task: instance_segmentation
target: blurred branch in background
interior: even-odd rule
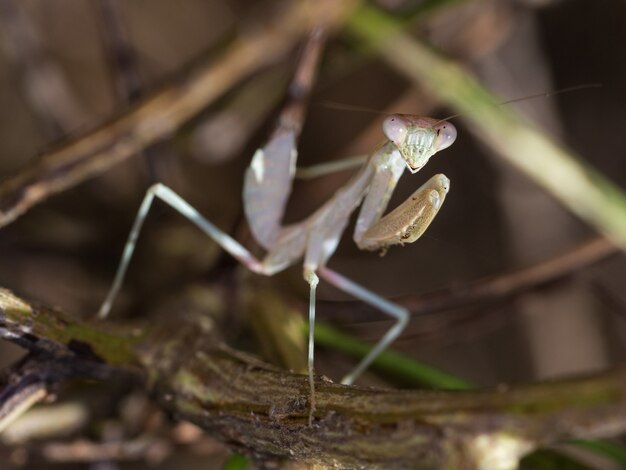
[[[204,163],[216,164],[226,161],[239,154],[246,145],[249,137],[261,124],[263,119],[282,97],[289,78],[288,70],[284,67],[265,71],[246,87],[238,91],[232,98],[225,109],[217,111],[202,122],[194,129],[190,150],[196,159]]]
[[[131,46],[125,24],[121,14],[119,0],[97,0],[96,4],[99,8],[101,21],[101,25],[107,58],[113,73],[113,79],[117,93],[127,104],[135,102],[142,95],[142,80],[138,68],[136,53]]]
[[[126,110],[139,101],[146,92],[146,88],[139,69],[138,57],[131,43],[128,30],[124,20],[123,13],[119,0],[97,0],[96,5],[99,10],[100,27],[104,51],[106,56],[115,90],[117,96],[122,103],[121,110]],[[147,171],[148,180],[152,183],[159,181],[159,169],[162,165],[164,155],[161,148],[157,145],[147,147],[136,155],[140,163]],[[115,181],[111,181],[111,185],[115,185]]]
[[[199,70],[179,83],[156,94],[114,121],[44,156],[30,168],[24,170],[0,186],[0,226],[8,224],[35,204],[86,179],[94,176],[151,145],[170,136],[181,126],[242,79],[262,66],[273,63],[291,50],[292,46],[317,23],[323,20],[331,26],[337,24],[350,9],[352,2],[339,2],[324,1],[312,3],[300,2],[292,3],[275,23],[237,40],[214,63]]]
[[[405,295],[394,299],[409,309],[414,317],[422,316],[459,308],[467,308],[478,304],[482,305],[502,301],[535,289],[539,289],[549,283],[557,281],[582,269],[599,262],[616,253],[618,249],[613,243],[603,237],[599,237],[583,243],[564,253],[524,268],[440,290],[418,294]],[[321,302],[338,313],[348,312],[357,308],[361,314],[366,311],[374,311],[369,306],[354,302]]]

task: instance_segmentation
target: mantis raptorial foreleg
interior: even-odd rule
[[[193,223],[250,270],[258,274],[271,275],[282,270],[304,258],[304,278],[310,287],[309,318],[310,323],[308,373],[311,392],[311,413],[314,409],[314,330],[316,289],[320,278],[349,294],[377,308],[396,319],[396,323],[342,382],[351,384],[390,343],[396,339],[408,322],[408,312],[404,308],[385,299],[325,266],[334,253],[353,211],[363,202],[354,233],[354,239],[360,248],[370,250],[387,249],[390,245],[412,243],[426,230],[442,205],[449,188],[449,180],[443,175],[435,175],[402,204],[388,214],[383,216],[395,186],[406,168],[413,174],[424,166],[432,155],[452,144],[456,136],[455,127],[444,121],[405,115],[393,115],[386,118],[383,127],[387,140],[327,202],[302,222],[286,226],[282,226],[282,218],[295,173],[297,154],[296,146],[304,113],[304,103],[311,90],[320,53],[324,40],[324,33],[318,30],[310,38],[291,86],[289,100],[281,114],[276,129],[266,145],[256,152],[246,173],[244,185],[244,208],[252,233],[268,254],[261,260],[256,258],[245,248],[198,213],[189,203],[163,184],[153,185],[147,192],[127,241],[114,282],[100,310],[101,318],[107,315],[121,286],[143,223],[155,198],[161,199]]]

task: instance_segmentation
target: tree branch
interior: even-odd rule
[[[309,401],[307,376],[282,371],[224,345],[215,319],[178,313],[141,325],[110,325],[85,323],[73,320],[60,312],[28,302],[3,289],[0,293],[0,336],[64,363],[67,376],[94,377],[104,380],[122,375],[129,379],[143,381],[163,407],[178,417],[194,422],[208,432],[240,450],[260,456],[277,456],[345,468],[367,465],[382,468],[475,468],[502,454],[506,465],[488,468],[510,468],[524,454],[538,447],[573,438],[611,436],[626,430],[626,368],[581,378],[509,388],[467,392],[383,390],[339,385],[318,377],[314,425],[308,426]]]

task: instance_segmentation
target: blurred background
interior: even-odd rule
[[[162,87],[173,86],[195,66],[216,56],[234,37],[281,13],[282,2],[234,0],[94,0],[88,1],[0,0],[0,177],[14,175],[45,152],[114,117]],[[210,220],[250,247],[255,247],[243,218],[241,199],[243,173],[253,153],[270,132],[299,52],[296,47],[291,55],[244,80],[169,139],[102,174],[45,201],[0,232],[0,286],[86,318],[94,315],[107,292],[134,216],[149,185],[160,180],[176,190]],[[602,85],[508,104],[621,186],[626,188],[626,4],[621,0],[484,0],[462,1],[378,0],[375,4],[408,24],[410,32],[465,66],[504,101],[589,84]],[[462,117],[453,120],[460,133],[454,146],[438,155],[418,174],[404,176],[389,207],[399,204],[431,175],[444,172],[453,182],[445,204],[426,235],[413,245],[390,249],[386,256],[359,251],[351,240],[352,223],[329,266],[390,299],[416,300],[424,293],[445,289],[449,296],[466,292],[478,278],[495,278],[568,253],[575,259],[583,243],[598,235],[527,178],[503,162],[464,127]],[[481,386],[520,383],[606,369],[626,359],[626,260],[615,252],[576,269],[566,269],[550,282],[530,282],[514,295],[425,312],[417,311],[407,331],[393,348]],[[1,465],[63,468],[218,468],[229,452],[187,424],[174,425],[150,405],[148,398],[122,384],[108,386],[70,387],[59,398],[82,417],[55,437],[35,442],[19,437],[6,437],[0,454]],[[151,314],[175,297],[205,290],[219,293],[234,326],[233,342],[258,353],[257,342],[236,299],[243,284],[279,292],[284,301],[303,312],[308,290],[298,265],[267,281],[247,275],[187,221],[160,203],[150,214],[114,315],[119,318]],[[329,43],[301,138],[299,164],[306,166],[370,152],[382,141],[381,124],[385,113],[400,112],[443,118],[456,112],[442,106],[341,30]],[[383,317],[322,283],[319,318],[363,339],[375,341],[390,325]],[[349,170],[295,185],[286,220],[299,221],[329,198],[352,174]],[[124,457],[106,455],[86,465],[77,456],[83,442],[138,441],[137,447]],[[315,357],[318,371],[337,381],[353,364],[353,360],[322,346]],[[21,350],[0,342],[0,361],[5,366],[20,357]],[[369,372],[360,383],[391,386],[381,377]],[[329,103],[369,108],[376,113],[334,109]],[[594,468],[612,468],[608,462],[593,462]]]

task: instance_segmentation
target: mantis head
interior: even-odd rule
[[[415,173],[421,169],[435,153],[448,147],[455,141],[457,134],[455,126],[446,121],[408,115],[395,114],[386,118],[383,124],[383,130],[387,138],[397,147],[405,161],[407,166],[411,173]]]

